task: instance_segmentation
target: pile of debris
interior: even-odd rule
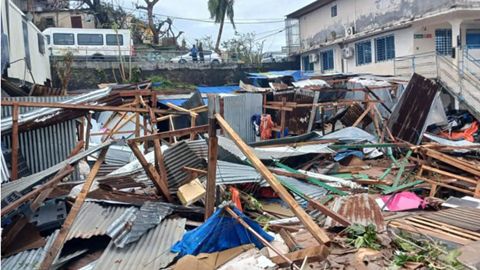
[[[28,96],[2,98],[2,269],[331,269],[477,269],[480,265],[477,249],[480,245],[480,141],[476,113],[455,108],[438,83],[414,74],[409,82],[372,76],[294,77],[285,75],[269,76],[256,74],[252,84],[240,83],[239,89],[233,93],[209,94],[206,101],[205,92],[195,91],[177,104],[147,87],[140,89],[130,85],[109,85],[102,89],[71,96]]]

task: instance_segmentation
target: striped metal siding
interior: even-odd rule
[[[19,133],[19,140],[20,150],[28,165],[32,173],[36,173],[46,169],[67,159],[67,157],[77,144],[76,133],[76,123],[74,119],[39,129]],[[56,96],[34,97],[10,97],[2,98],[2,100],[14,101],[37,102],[61,102],[71,99],[71,96]],[[1,109],[2,118],[10,117],[12,113],[12,106],[2,106]],[[11,148],[11,135],[2,136],[2,142],[8,150]],[[29,112],[39,108],[31,107],[20,107],[20,113]],[[78,176],[77,169],[74,175]]]
[[[19,140],[20,150],[28,165],[32,173],[37,173],[63,161],[66,160],[71,151],[75,148],[77,142],[76,135],[76,124],[74,119],[54,125],[29,131],[19,133]],[[7,149],[11,148],[11,135],[2,136],[2,143],[4,143]]]
[[[253,115],[262,113],[262,106],[263,98],[261,94],[246,93],[233,96],[227,96],[223,97],[224,101],[224,118],[246,143],[255,142],[255,135],[253,127],[250,120]]]

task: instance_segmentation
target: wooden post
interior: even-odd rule
[[[160,139],[155,139],[154,142],[155,165],[158,171],[162,182],[168,183],[168,178],[166,169],[164,161],[164,157],[161,151],[161,146]],[[144,144],[145,144],[149,142],[144,142]]]
[[[85,117],[81,117],[80,126],[79,124],[78,131],[78,141],[84,141],[85,139]],[[83,145],[82,146],[83,148]]]
[[[208,128],[208,161],[207,184],[206,190],[205,211],[205,220],[209,218],[213,214],[215,206],[216,194],[216,175],[217,163],[218,139],[216,134],[216,130],[217,122],[215,116],[216,96],[212,95],[209,95],[208,98],[209,109],[208,114],[209,127]]]
[[[286,110],[281,109],[281,118],[280,129],[281,131],[280,138],[284,137],[286,124]],[[286,106],[286,97],[282,97],[282,108],[285,108]]]
[[[87,116],[87,127],[85,139],[85,149],[87,150],[89,147],[90,135],[92,126],[91,122],[92,116],[93,115],[89,112]]]
[[[321,112],[321,117],[322,127],[321,125],[322,136],[325,136],[325,110],[323,106],[321,108],[320,106]]]
[[[295,200],[290,194],[261,161],[254,153],[252,150],[219,114],[215,114],[218,123],[231,138],[237,146],[249,160],[253,167],[254,167],[259,171],[262,176],[285,202],[289,205],[291,209],[313,236],[319,243],[329,243],[330,239],[327,233],[315,223],[312,219]]]
[[[148,126],[147,119],[147,114],[143,114],[143,124],[144,136],[147,136],[148,135],[148,131],[147,126]],[[148,152],[148,143],[145,142],[144,145],[144,153],[147,154]]]
[[[85,182],[83,185],[81,192],[77,196],[75,202],[68,215],[57,236],[47,252],[43,261],[40,266],[39,270],[46,270],[50,269],[53,262],[60,252],[66,239],[71,227],[73,224],[80,210],[96,176],[105,158],[108,148],[108,147],[102,149]]]
[[[12,165],[11,174],[11,180],[15,180],[19,178],[18,171],[18,164],[19,144],[18,123],[19,111],[19,107],[15,102],[13,106],[12,123],[12,130],[11,159],[11,167]]]
[[[155,186],[158,192],[164,196],[169,202],[173,202],[168,188],[168,184],[165,178],[165,181],[162,181],[162,179],[160,175],[152,164],[149,164],[138,147],[135,142],[130,142],[128,143],[134,155],[135,155],[145,171],[147,175],[153,183]]]
[[[313,126],[315,119],[317,108],[318,101],[320,96],[320,91],[315,91],[314,94],[314,98],[312,108],[310,113],[309,124],[308,123],[307,133],[311,132],[311,131],[313,128]]]

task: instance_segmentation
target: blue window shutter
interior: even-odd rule
[[[386,47],[385,43],[385,38],[379,38],[375,40],[376,46],[375,45],[376,53],[376,60],[377,62],[386,60],[385,59],[385,51]]]
[[[390,36],[386,37],[386,59],[391,59],[395,58],[395,42],[393,34],[392,36]]]

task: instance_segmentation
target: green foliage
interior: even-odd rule
[[[223,42],[222,46],[228,53],[230,57],[243,62],[248,63],[260,63],[262,57],[263,51],[263,42],[256,41],[255,33],[246,33],[244,34],[239,34],[229,40]]]
[[[375,226],[372,224],[367,225],[369,226],[365,226],[358,224],[353,224],[346,229],[347,237],[347,243],[348,243],[356,248],[369,248],[379,250],[381,247],[377,240],[377,235]]]
[[[227,16],[234,28],[235,30],[234,15],[234,0],[209,0],[208,3],[208,7],[210,14],[211,19],[214,19],[216,23],[223,23],[223,22],[225,15]]]
[[[140,82],[141,80],[141,72],[140,68],[136,67],[133,67],[131,73],[131,77],[130,82],[135,83]]]
[[[396,247],[398,248],[395,253],[392,262],[393,268],[403,267],[408,262],[419,262],[429,269],[464,269],[463,265],[456,259],[461,253],[457,250],[447,251],[445,247],[430,241],[415,239],[411,236],[403,233],[401,237],[397,237],[394,241]]]

